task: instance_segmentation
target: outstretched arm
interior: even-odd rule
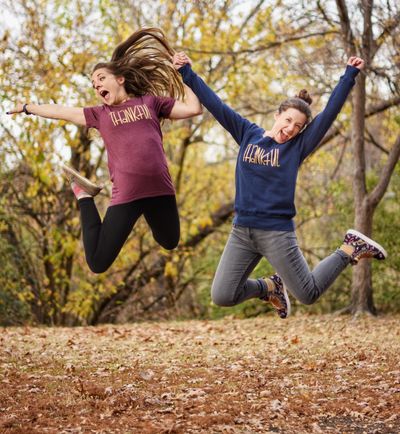
[[[194,93],[189,87],[184,84],[185,94],[185,101],[176,100],[174,105],[168,117],[170,119],[184,119],[195,116],[201,114],[203,110],[200,101]]]
[[[80,125],[86,125],[86,122],[83,108],[71,107],[67,107],[54,104],[45,104],[41,105],[35,104],[25,104],[17,103],[14,108],[6,113],[10,115],[22,113],[35,115],[51,119],[63,120],[71,122]]]
[[[302,157],[303,161],[318,145],[336,118],[345,102],[351,90],[355,83],[355,79],[357,75],[364,66],[364,62],[363,59],[356,57],[350,57],[347,63],[346,69],[344,74],[335,88],[332,93],[324,110],[316,116],[312,122],[307,127],[301,135]]]
[[[220,99],[204,82],[204,81],[193,72],[190,66],[191,62],[188,56],[184,52],[174,54],[173,61],[183,78],[184,83],[188,85],[198,97],[201,103],[232,136],[239,145],[243,140],[244,134],[254,125],[246,119],[242,117]]]

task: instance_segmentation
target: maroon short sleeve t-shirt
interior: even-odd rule
[[[160,118],[168,117],[175,102],[174,98],[145,95],[146,96],[132,98],[119,105],[111,106],[106,105],[84,108],[84,113],[87,126],[98,129],[104,141],[108,156],[108,166],[111,180],[113,183],[111,205],[115,205],[130,202],[141,198],[175,194],[175,192],[169,172],[162,142],[162,134],[160,124]]]

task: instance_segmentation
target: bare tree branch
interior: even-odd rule
[[[336,0],[336,3],[340,19],[340,23],[346,44],[345,48],[348,56],[352,54],[356,53],[356,44],[354,35],[351,26],[346,3],[345,0]]]
[[[400,12],[398,12],[394,17],[390,18],[387,27],[384,28],[381,33],[373,42],[371,48],[371,58],[374,58],[375,55],[380,48],[391,35],[393,34],[400,24]]]
[[[242,32],[246,27],[249,22],[253,16],[255,16],[265,2],[265,0],[260,0],[256,6],[251,10],[246,18],[243,22],[240,28],[239,33],[241,34]]]
[[[373,105],[370,105],[366,110],[366,116],[367,118],[379,113],[380,113],[392,107],[400,105],[400,96],[396,96],[388,100],[385,100]]]
[[[400,96],[397,97],[393,97],[391,100],[382,101],[376,104],[369,106],[366,110],[366,119],[373,116],[395,106],[400,105]],[[314,153],[323,146],[330,142],[331,140],[339,135],[343,127],[343,123],[337,123],[336,125],[330,128],[328,132],[318,146],[313,152]]]
[[[400,134],[399,134],[389,154],[388,160],[385,166],[381,172],[381,176],[378,183],[375,187],[370,194],[368,199],[371,206],[374,208],[378,205],[384,194],[389,184],[391,177],[396,165],[399,160],[400,154]]]
[[[368,129],[369,128],[366,128],[367,138],[374,146],[383,152],[388,155],[389,153],[389,151],[381,145],[378,141]]]
[[[391,91],[395,94],[400,94],[400,86],[395,76],[394,78],[390,76],[387,69],[382,67],[370,67],[369,69],[378,77],[385,79]]]
[[[241,54],[259,53],[260,52],[269,50],[273,48],[279,47],[288,43],[294,42],[319,36],[325,36],[331,34],[338,34],[338,32],[334,30],[318,32],[311,33],[304,35],[295,36],[291,36],[279,41],[275,41],[252,49],[244,49],[236,51],[207,50],[200,50],[189,47],[178,47],[178,50],[181,50],[193,53],[203,54],[218,55],[226,55],[235,56]]]
[[[325,10],[322,5],[320,0],[318,0],[317,3],[317,8],[321,13],[324,19],[330,26],[334,27],[334,23],[332,21],[328,16]]]
[[[338,172],[345,155],[347,147],[347,141],[345,140],[343,140],[342,146],[338,160],[336,165],[330,177],[330,179],[334,179],[336,176],[337,172]]]

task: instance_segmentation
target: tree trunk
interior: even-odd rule
[[[353,186],[355,202],[355,229],[370,237],[372,233],[372,225],[374,209],[369,205],[366,180],[365,143],[364,138],[365,120],[366,92],[365,88],[366,78],[365,74],[361,72],[358,77],[352,96],[353,105],[352,118],[352,141],[354,160],[354,167],[355,171],[353,181]],[[352,286],[352,293],[350,311],[354,314],[361,312],[367,312],[371,314],[376,314],[376,309],[373,300],[372,284],[371,265],[370,260],[361,260],[359,264],[353,269]]]
[[[353,315],[357,315],[361,313],[366,313],[376,315],[376,309],[374,305],[373,299],[372,280],[371,261],[370,259],[365,259],[360,261],[358,265],[353,268],[352,283],[352,289],[350,311]],[[356,206],[355,213],[355,227],[361,232],[369,237],[371,236],[372,232],[373,216],[374,210],[368,203],[367,197],[365,196],[362,205]]]
[[[371,265],[369,260],[363,260],[353,269],[352,284],[352,294],[350,310],[353,315],[358,315],[362,313],[366,313],[376,315],[377,311],[374,305],[373,299],[372,280]]]

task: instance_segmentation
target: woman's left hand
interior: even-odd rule
[[[363,59],[359,57],[351,56],[346,64],[357,68],[361,70],[364,68],[365,63]]]

